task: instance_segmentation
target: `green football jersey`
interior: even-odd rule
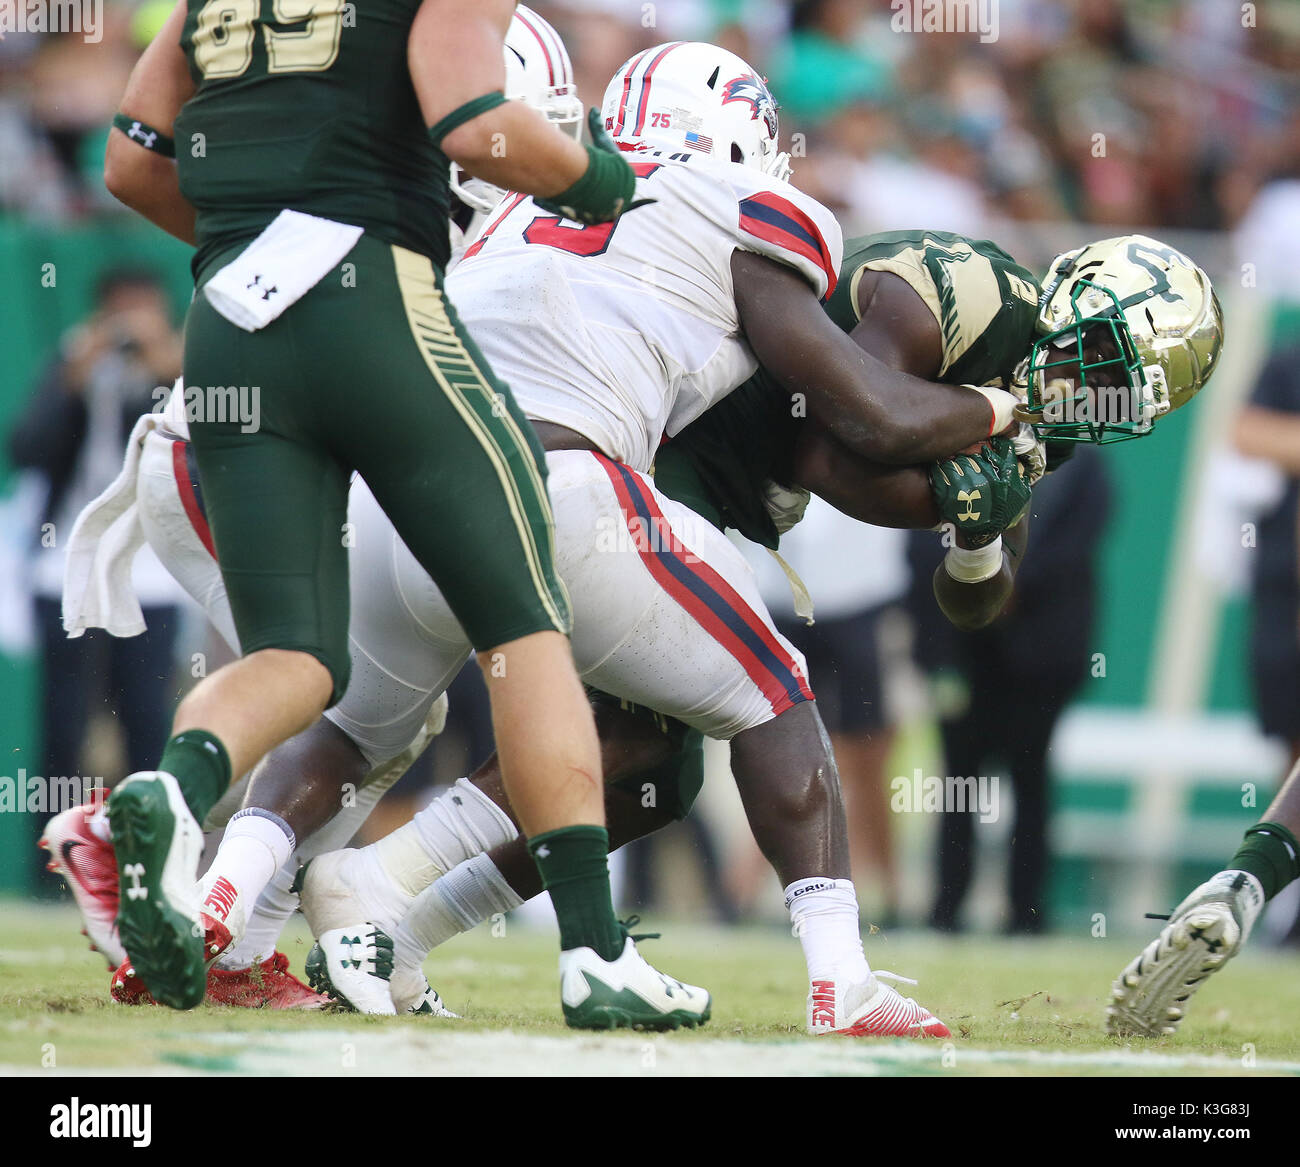
[[[885,271],[905,279],[933,312],[943,337],[943,356],[938,381],[959,384],[986,384],[1006,381],[1031,348],[1040,287],[1033,276],[993,243],[942,232],[899,231],[847,240],[839,282],[825,309],[839,328],[850,333],[860,321],[856,306],[858,285],[868,271]],[[763,369],[713,407],[663,447],[656,458],[655,479],[660,489],[720,526],[731,527],[760,545],[777,548],[779,536],[763,502],[767,481],[789,482],[800,421],[805,414]]]
[[[286,208],[362,227],[381,240],[424,254],[441,267],[448,261],[448,161],[428,136],[407,67],[407,40],[420,0],[368,0],[364,7],[344,0],[190,0],[181,40],[197,90],[175,121],[180,190],[197,209],[196,277],[213,253],[258,233]]]

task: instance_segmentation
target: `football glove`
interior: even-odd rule
[[[769,479],[764,490],[764,505],[776,528],[779,535],[783,535],[795,526],[803,517],[811,497],[809,491],[799,487],[787,488]]]
[[[1034,486],[1047,470],[1046,444],[1038,436],[1033,426],[1021,421],[1018,433],[1011,439],[1014,450],[1024,470],[1029,486]]]
[[[987,441],[977,453],[962,453],[932,465],[929,474],[931,488],[942,522],[951,525],[969,547],[978,547],[989,543],[1017,521],[1028,506],[1031,495],[1029,481],[1010,438],[995,437]]]
[[[587,122],[592,144],[585,146],[589,159],[587,171],[568,189],[548,198],[534,198],[536,205],[549,213],[587,225],[593,225],[614,220],[627,211],[655,200],[633,200],[637,178],[622,153],[604,129],[599,110],[589,109]]]

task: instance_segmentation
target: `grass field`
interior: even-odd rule
[[[1181,1033],[1155,1041],[1118,1041],[1104,1035],[1101,1012],[1110,980],[1136,950],[1133,940],[1049,940],[949,939],[908,932],[870,937],[867,952],[874,965],[919,979],[919,988],[904,988],[946,1020],[955,1035],[950,1042],[812,1039],[801,1034],[805,982],[798,944],[780,929],[721,930],[649,919],[641,927],[664,927],[663,939],[648,944],[652,960],[676,975],[713,990],[714,1019],[699,1033],[584,1035],[565,1030],[559,1018],[552,934],[509,926],[503,938],[482,930],[442,949],[427,965],[431,981],[463,1021],[274,1012],[205,1006],[188,1014],[111,1004],[103,961],[84,947],[73,908],[9,902],[0,904],[0,1074],[54,1073],[364,1075],[587,1074],[641,1076],[661,1074],[1008,1075],[1300,1075],[1300,957],[1249,951],[1202,990]],[[310,939],[297,919],[281,943],[299,974]]]

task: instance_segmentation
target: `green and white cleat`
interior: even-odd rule
[[[118,934],[136,972],[158,1002],[179,1009],[195,1008],[204,999],[207,978],[197,874],[203,843],[201,828],[186,804],[175,778],[164,771],[145,771],[130,775],[112,791],[108,804],[109,823],[119,879]]]
[[[630,1028],[642,1030],[662,1030],[694,1028],[710,1020],[711,998],[707,990],[680,982],[659,972],[641,957],[631,936],[626,939],[622,954],[614,961],[606,962],[590,947],[561,951],[559,963],[563,1012],[567,1024],[574,1029],[599,1029]]]
[[[1256,878],[1243,871],[1223,871],[1195,890],[1175,911],[1161,933],[1119,975],[1112,986],[1111,1001],[1107,1009],[1107,1033],[1118,1036],[1136,1035],[1152,1037],[1173,1034],[1184,1017],[1188,1000],[1208,978],[1241,950],[1264,904],[1263,889]]]
[[[436,991],[432,987],[421,969],[398,964],[394,968],[390,981],[390,989],[395,1007],[399,1014],[408,1013],[445,1019],[460,1019],[460,1015],[448,1009]]]
[[[393,940],[373,923],[363,923],[352,927],[332,929],[321,934],[307,959],[305,970],[311,988],[330,997],[346,1008],[363,1014],[396,1015],[388,981],[393,970]]]

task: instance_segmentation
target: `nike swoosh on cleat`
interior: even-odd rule
[[[72,867],[72,852],[74,848],[84,846],[84,841],[78,840],[65,840],[62,844],[60,850],[61,857],[66,865]]]

